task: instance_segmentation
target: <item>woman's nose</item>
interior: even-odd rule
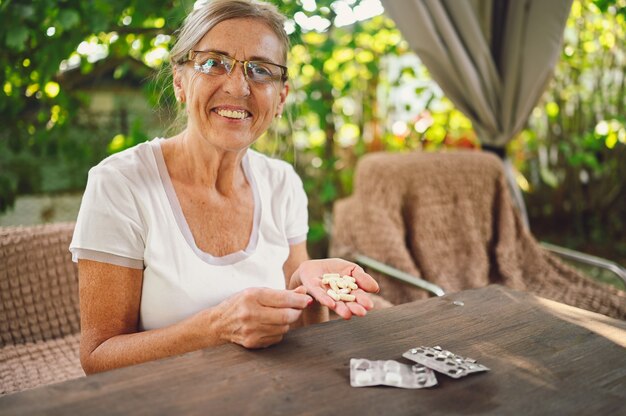
[[[230,73],[226,75],[224,82],[224,86],[225,92],[237,97],[247,97],[250,93],[250,86],[249,81],[246,76],[244,72],[245,70],[243,65],[239,62],[235,62],[234,66]]]

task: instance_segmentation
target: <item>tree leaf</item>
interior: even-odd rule
[[[23,26],[13,26],[9,28],[6,36],[6,40],[5,42],[6,46],[19,52],[23,51],[25,48],[25,43],[29,36],[29,32],[27,28]]]
[[[68,10],[63,10],[59,12],[58,19],[59,24],[65,29],[70,29],[80,23],[80,16],[78,12],[72,9],[66,9]]]

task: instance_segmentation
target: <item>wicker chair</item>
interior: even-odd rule
[[[610,286],[604,286],[586,277],[577,270],[563,263],[553,248],[540,244],[532,235],[515,208],[509,194],[503,165],[497,157],[488,153],[467,151],[434,153],[414,152],[401,154],[380,152],[364,156],[357,165],[353,195],[335,202],[330,252],[332,256],[350,258],[360,263],[378,279],[383,297],[394,305],[428,297],[428,292],[437,295],[494,284],[501,284],[516,290],[526,290],[540,296],[621,319],[626,319],[626,293]],[[609,264],[614,270],[622,274],[622,268],[615,264]],[[610,263],[595,261],[598,266]],[[582,256],[576,254],[575,259],[584,260]]]
[[[77,268],[72,262],[68,249],[74,227],[72,223],[23,227],[0,227],[0,396],[39,386],[84,376],[79,359],[79,339],[80,327]]]

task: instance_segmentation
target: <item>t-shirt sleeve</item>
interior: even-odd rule
[[[285,230],[288,241],[290,245],[298,244],[306,240],[308,229],[308,200],[303,185],[302,180],[290,165],[288,172],[287,182],[287,202]]]
[[[130,182],[116,169],[106,166],[96,166],[90,170],[86,189],[82,200],[72,241],[70,245],[73,261],[80,259],[88,259],[132,268],[143,269],[143,260],[145,244],[145,227],[142,219],[137,196],[132,191]]]

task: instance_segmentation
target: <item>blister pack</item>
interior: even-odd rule
[[[472,373],[485,371],[489,371],[489,368],[468,357],[463,357],[443,349],[439,346],[431,347],[420,346],[420,347],[410,349],[403,354],[403,357],[434,370],[454,378],[460,378]]]
[[[419,364],[403,364],[393,360],[378,360],[356,359],[354,358],[350,360],[350,381],[352,387],[362,387],[378,385],[385,385],[410,389],[416,389],[430,387],[437,384],[436,376],[432,370]]]

